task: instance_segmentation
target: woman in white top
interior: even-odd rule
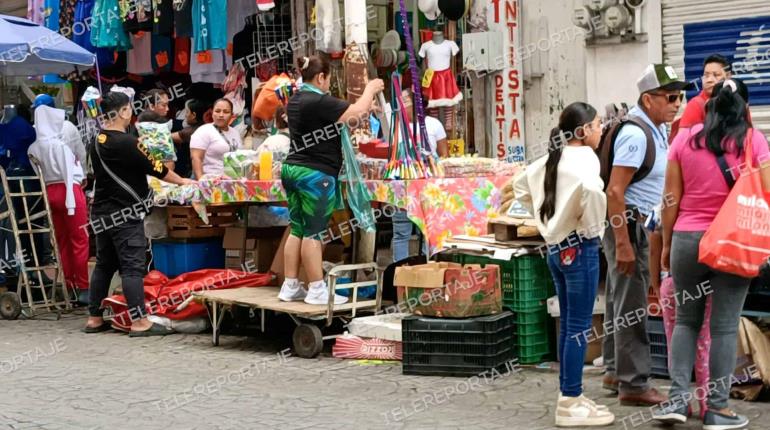
[[[223,98],[218,100],[214,103],[212,115],[214,122],[199,127],[191,137],[190,150],[193,172],[197,180],[204,175],[224,175],[224,154],[242,148],[242,142],[240,133],[229,125],[233,116],[233,106],[230,100]]]
[[[515,194],[518,201],[533,214],[540,232],[548,246],[547,260],[557,291],[561,315],[558,347],[560,359],[560,390],[555,419],[557,426],[597,426],[611,424],[615,417],[605,406],[599,405],[582,395],[582,371],[587,343],[586,334],[590,332],[593,306],[599,282],[599,246],[606,216],[606,199],[600,174],[600,163],[594,151],[598,146],[601,136],[601,125],[596,110],[586,103],[576,102],[566,107],[560,116],[558,127],[552,129],[548,155],[533,162],[515,180]]]

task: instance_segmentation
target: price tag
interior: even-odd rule
[[[425,88],[429,88],[433,78],[434,72],[432,69],[427,69],[423,77],[422,83],[422,87]]]

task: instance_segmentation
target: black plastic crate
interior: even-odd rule
[[[402,342],[416,342],[425,343],[490,345],[497,344],[511,337],[515,324],[515,318],[511,312],[506,311],[496,315],[461,319],[435,318],[412,316],[407,317],[402,320]]]
[[[648,334],[654,334],[663,335],[665,343],[665,328],[664,323],[662,317],[656,317],[648,316],[647,323],[646,327]]]
[[[508,311],[497,315],[460,319],[429,318],[414,316],[407,317],[402,321],[403,373],[417,375],[454,376],[472,376],[491,369],[506,370],[506,364],[516,358],[514,315]]]

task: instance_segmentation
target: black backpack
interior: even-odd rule
[[[632,177],[631,183],[639,182],[648,176],[654,165],[656,156],[656,150],[652,130],[648,124],[640,118],[628,115],[628,106],[623,102],[620,110],[613,104],[607,105],[605,121],[606,125],[601,138],[600,144],[596,151],[600,161],[601,169],[600,175],[604,183],[605,191],[608,186],[614,159],[614,143],[621,129],[628,124],[641,128],[645,135],[647,142],[644,159],[641,165]]]

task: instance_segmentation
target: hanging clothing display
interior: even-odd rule
[[[91,52],[95,52],[95,48],[91,42],[91,24],[90,22],[95,2],[95,0],[79,0],[76,5],[75,12],[75,16],[73,26],[73,41],[85,49]]]
[[[173,72],[181,74],[189,74],[190,70],[190,59],[191,39],[184,37],[178,37],[174,39],[174,46],[173,51],[174,53]]]
[[[210,51],[204,51],[191,54],[190,71],[191,82],[203,82],[217,84],[221,84],[226,77],[225,68],[224,50],[212,50]]]
[[[93,46],[101,48],[114,48],[115,50],[124,51],[131,48],[131,43],[129,38],[123,27],[118,0],[96,0],[93,10],[92,19],[91,42]]]
[[[29,0],[27,7],[27,19],[40,25],[44,25],[45,17],[46,17],[45,10],[45,0]]]
[[[172,67],[171,61],[173,57],[172,42],[171,38],[166,36],[160,35],[152,34],[152,42],[151,46],[152,50],[151,55],[153,73],[162,73],[171,71]]]
[[[247,26],[247,18],[258,13],[258,9],[255,0],[228,0],[227,5],[227,38],[228,44],[226,50],[226,59],[228,69],[232,67],[234,58],[234,54],[235,36]],[[248,64],[243,64],[244,68],[248,68]]]
[[[152,0],[153,20],[153,33],[159,35],[169,36],[173,35],[174,25],[173,19],[174,17],[173,0]]]
[[[192,7],[193,35],[194,39],[193,46],[193,51],[196,52],[211,50],[223,50],[227,48],[227,0],[193,0]]]
[[[60,0],[45,0],[44,3],[45,12],[44,13],[44,23],[45,27],[54,31],[59,31],[59,20]]]
[[[315,41],[317,50],[328,53],[334,53],[343,51],[342,44],[341,23],[339,7],[339,2],[336,0],[316,0],[316,35],[317,39]],[[365,11],[365,4],[361,3],[362,7]]]
[[[365,2],[357,0],[345,0],[344,6],[345,8],[345,42],[346,46],[354,43],[361,44],[366,44],[368,40],[367,27],[367,10]],[[335,23],[338,27],[339,20]]]
[[[127,67],[126,72],[130,74],[143,75],[148,75],[153,74],[152,61],[151,63],[152,49],[152,35],[149,33],[141,33],[130,35],[133,48],[127,52]]]
[[[185,37],[189,38],[193,36],[192,11],[192,0],[173,0],[174,18],[174,28],[176,37]]]
[[[419,52],[420,57],[427,58],[427,65],[429,69],[426,73],[422,83],[422,87],[425,94],[429,101],[429,107],[448,106],[454,106],[462,100],[462,94],[456,84],[456,78],[451,70],[451,58],[459,52],[459,48],[454,41],[443,40],[440,44],[431,40],[421,45]]]
[[[77,0],[60,0],[59,15],[59,29],[70,29],[60,32],[64,36],[71,39],[73,35],[73,27],[75,16],[75,12],[76,4]]]
[[[152,4],[151,0],[120,0],[121,17],[125,31],[131,33],[136,33],[142,31],[152,31],[153,27],[152,10]]]

